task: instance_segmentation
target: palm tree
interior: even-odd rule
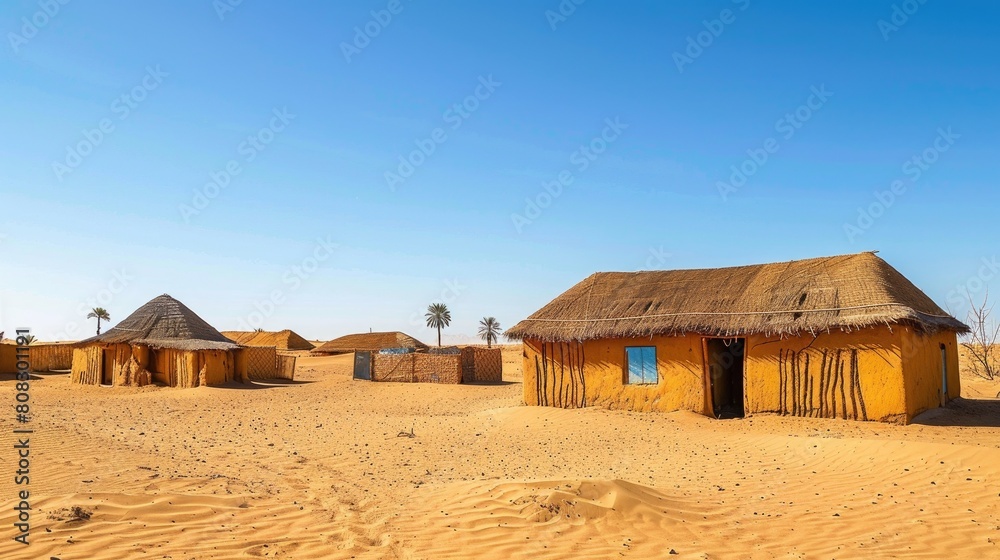
[[[480,322],[480,327],[478,333],[480,338],[484,339],[486,341],[489,348],[497,341],[500,333],[501,327],[498,321],[493,317],[485,317]]]
[[[450,312],[445,303],[434,303],[428,306],[428,311],[425,315],[426,319],[426,323],[428,327],[437,329],[438,337],[438,347],[441,347],[441,329],[450,325],[451,317]]]
[[[107,310],[98,306],[97,308],[93,308],[91,312],[87,316],[88,319],[95,318],[97,319],[97,335],[100,335],[101,327],[101,320],[110,321],[110,316]]]
[[[32,335],[28,334],[23,337],[26,345],[30,345],[35,343],[37,339],[34,335]]]

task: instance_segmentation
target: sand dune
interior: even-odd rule
[[[564,410],[520,406],[519,349],[505,352],[505,385],[458,386],[365,383],[350,380],[351,356],[300,357],[297,382],[191,389],[71,387],[65,375],[43,375],[32,386],[36,417],[32,442],[33,545],[24,547],[7,538],[0,542],[1,558],[465,558],[481,556],[523,558],[847,558],[996,556],[1000,522],[996,480],[1000,475],[1000,400],[971,399],[907,426],[767,416],[721,422],[689,413],[646,414],[596,409]],[[13,479],[9,452],[0,467],[0,521],[12,538]],[[0,399],[13,399],[13,381],[0,380]],[[72,508],[80,508],[90,519],[72,519]],[[0,426],[8,434],[13,424],[5,414]]]

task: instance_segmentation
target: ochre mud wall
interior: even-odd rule
[[[909,328],[901,328],[903,371],[906,381],[906,400],[909,419],[926,410],[940,406],[943,381],[942,362],[946,362],[947,388],[947,400],[959,397],[961,393],[957,334],[953,332],[942,332],[932,335],[926,335],[918,333]],[[941,344],[945,346],[945,359],[942,360]]]
[[[13,374],[17,373],[17,356],[17,346],[13,344],[0,344],[0,373],[5,374]]]
[[[99,346],[89,346],[81,348],[75,348],[73,354],[73,359],[71,367],[71,381],[75,383],[97,385],[101,383],[101,370],[102,362],[101,358],[102,348]]]
[[[71,381],[75,383],[97,385],[102,384],[144,386],[152,381],[151,374],[147,369],[149,352],[147,347],[139,346],[131,346],[127,344],[97,344],[74,349],[71,370]]]
[[[524,341],[524,399],[526,404],[572,408],[592,406],[643,411],[669,411],[684,409],[705,413],[705,402],[701,342],[699,336],[690,335],[678,337],[660,337],[587,341],[583,343],[544,343],[530,339]],[[658,384],[632,385],[626,383],[625,362],[626,346],[656,346]]]
[[[199,386],[200,380],[199,375],[200,371],[197,353],[172,349],[161,348],[153,351],[155,359],[153,379],[170,387],[191,388]]]
[[[170,349],[150,349],[146,346],[122,344],[94,345],[74,349],[70,380],[75,383],[98,385],[110,380],[114,386],[143,386],[155,381],[172,387],[189,388],[204,385],[219,385],[235,379],[235,360],[233,352],[220,350],[196,351],[186,351]]]
[[[235,364],[234,351],[218,350],[207,350],[194,353],[199,357],[199,385],[214,386],[222,385],[235,379]]]
[[[845,333],[840,331],[786,338],[759,336],[745,337],[744,410],[747,415],[758,413],[895,422],[908,422],[919,412],[939,405],[941,386],[941,344],[945,344],[948,367],[948,398],[960,396],[956,334],[942,333],[931,336],[917,334],[905,326],[877,327]],[[589,341],[582,343],[545,343],[529,339],[524,341],[524,400],[526,404],[569,408],[595,406],[642,411],[669,411],[681,409],[712,415],[712,405],[705,371],[703,337],[696,335]],[[656,346],[658,383],[645,385],[626,384],[625,346]]]
[[[847,333],[837,331],[816,336],[811,335],[786,338],[755,336],[749,337],[746,344],[745,405],[747,414],[767,412],[798,416],[905,422],[907,418],[901,354],[901,335],[899,329],[878,327]]]

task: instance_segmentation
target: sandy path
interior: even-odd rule
[[[673,549],[679,558],[833,558],[994,556],[1000,532],[1000,401],[974,401],[906,427],[828,420],[764,417],[720,422],[689,413],[641,414],[591,409],[574,411],[521,407],[517,351],[509,352],[503,386],[453,386],[374,384],[349,380],[350,357],[301,358],[297,383],[236,388],[166,389],[108,389],[70,386],[66,376],[45,376],[33,386],[37,433],[32,441],[33,543],[28,549],[10,540],[14,489],[9,452],[0,464],[0,524],[9,530],[0,546],[1,558],[465,558],[483,555],[520,558],[660,557]],[[73,505],[93,512],[88,521],[48,519]],[[13,382],[0,380],[0,400],[13,398]],[[8,434],[13,423],[4,416],[0,429]],[[415,438],[397,436],[412,429]]]

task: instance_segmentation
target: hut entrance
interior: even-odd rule
[[[705,340],[705,355],[706,371],[713,414],[718,418],[741,418],[745,415],[744,400],[744,376],[745,338],[710,338]]]
[[[113,385],[114,354],[114,350],[108,349],[104,349],[102,352],[102,371],[101,384],[106,385]]]

